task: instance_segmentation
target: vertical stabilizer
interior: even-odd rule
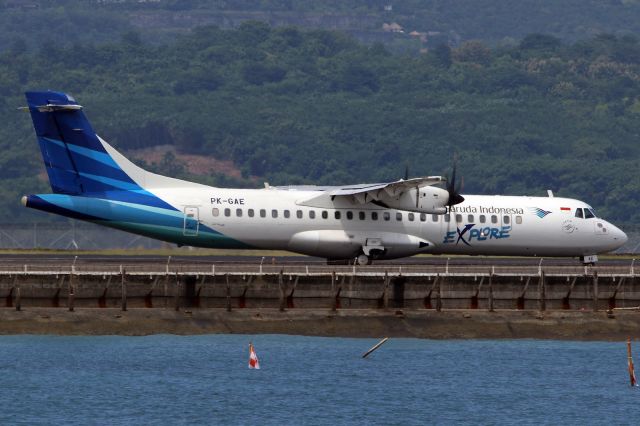
[[[165,208],[173,208],[140,186],[147,173],[127,160],[114,149],[97,136],[79,104],[68,94],[51,91],[32,91],[25,94],[53,193],[85,196],[130,202]]]

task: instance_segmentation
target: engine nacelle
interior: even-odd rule
[[[425,186],[421,188],[415,188],[405,191],[399,196],[395,196],[383,195],[379,200],[390,208],[428,214],[445,214],[447,211],[447,205],[449,194],[445,189],[432,186]]]

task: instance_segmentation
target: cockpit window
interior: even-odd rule
[[[583,213],[583,209],[581,208],[577,208],[576,210],[575,217],[580,218],[584,218]]]
[[[585,208],[584,210],[584,214],[586,219],[593,218],[595,217],[595,215],[591,209]]]

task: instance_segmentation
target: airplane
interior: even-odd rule
[[[51,91],[32,91],[25,94],[35,130],[53,193],[22,196],[22,204],[27,207],[130,232],[179,245],[210,248],[286,250],[333,261],[354,262],[364,266],[375,260],[399,258],[422,254],[450,254],[561,257],[579,257],[585,264],[597,262],[599,254],[615,250],[627,241],[627,235],[614,225],[597,216],[593,208],[580,200],[554,197],[550,190],[549,197],[461,195],[456,185],[455,165],[450,179],[435,176],[401,179],[393,182],[339,186],[268,186],[258,189],[219,188],[168,177],[146,171],[131,162],[95,133],[79,104],[68,94]]]

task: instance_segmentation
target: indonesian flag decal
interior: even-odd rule
[[[249,363],[248,365],[249,369],[260,369],[260,366],[259,361],[253,346],[251,342],[249,345],[249,353],[250,351],[249,358]]]

